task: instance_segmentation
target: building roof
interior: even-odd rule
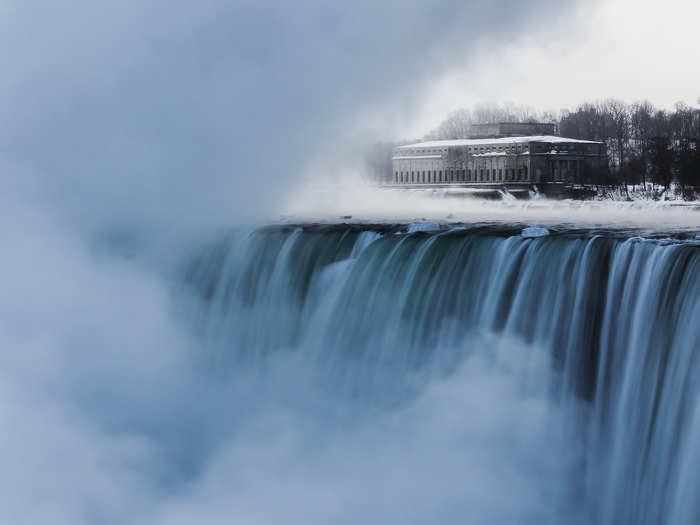
[[[400,156],[396,156],[392,157],[392,160],[414,160],[419,159],[417,160],[424,159],[443,159],[443,156],[439,154],[434,154],[432,155],[418,155]]]
[[[494,138],[472,139],[440,140],[422,142],[400,146],[396,149],[423,148],[435,148],[455,146],[487,145],[537,142],[556,143],[574,143],[601,144],[601,142],[584,140],[548,135],[536,136],[525,136]]]

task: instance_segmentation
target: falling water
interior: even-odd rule
[[[483,469],[498,484],[505,462],[518,469],[518,476],[536,485],[546,513],[522,505],[479,515],[484,519],[517,523],[690,524],[700,523],[700,364],[700,243],[695,240],[648,238],[617,232],[562,231],[536,238],[522,237],[519,228],[466,227],[424,232],[400,226],[344,225],[266,228],[245,235],[234,234],[210,246],[184,270],[189,289],[196,298],[197,328],[208,343],[212,366],[222,372],[248,370],[264,375],[270,362],[290,357],[310,368],[320,389],[338,404],[381,419],[412,411],[444,384],[465,386],[449,399],[450,418],[466,418],[474,423],[460,439],[447,441],[444,452],[458,464],[466,449],[483,457]],[[469,495],[479,471],[471,458],[463,472],[464,485],[442,504],[442,510],[462,499],[478,506]],[[508,395],[493,395],[493,388],[506,388]],[[474,432],[487,439],[472,439]]]

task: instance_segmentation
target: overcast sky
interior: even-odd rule
[[[472,61],[450,69],[433,86],[413,121],[404,128],[407,137],[419,136],[435,126],[452,110],[482,102],[508,102],[548,110],[572,109],[582,102],[611,97],[632,101],[647,99],[657,105],[669,108],[680,100],[695,106],[700,96],[700,38],[698,31],[700,16],[700,3],[695,0],[668,0],[662,3],[646,0],[607,0],[582,3],[572,11],[563,11],[564,15],[553,24],[545,21],[541,26],[533,25],[523,32],[514,27],[507,39],[483,44]]]

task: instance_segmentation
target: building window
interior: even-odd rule
[[[439,176],[441,179],[443,175],[443,171],[441,169],[439,172]]]
[[[501,182],[503,179],[502,173],[502,169],[499,169],[498,172],[498,177]]]

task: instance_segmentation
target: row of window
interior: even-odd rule
[[[397,171],[394,178],[396,183],[427,183],[450,182],[482,182],[505,181],[526,181],[528,176],[528,169],[526,167],[517,169],[479,169],[460,169],[424,171]]]
[[[443,153],[447,153],[447,149],[446,148],[443,148],[439,149],[421,149],[403,150],[402,153],[413,154],[420,154]]]
[[[494,144],[478,146],[455,146],[451,148],[453,152],[461,150],[464,152],[473,153],[498,152],[519,153],[527,151],[531,148],[534,152],[548,152],[552,150],[560,152],[586,152],[590,154],[602,154],[602,146],[597,144],[552,143],[547,142],[541,143],[534,143],[522,142],[520,143]],[[400,149],[401,154],[408,155],[434,154],[438,153],[441,154],[449,152],[447,148],[429,149],[424,149]]]
[[[528,146],[527,144],[518,144],[516,145],[507,145],[503,146],[491,145],[482,146],[464,147],[464,152],[474,153],[478,153],[503,151],[508,152],[521,152],[526,150]],[[417,149],[413,150],[404,150],[402,154],[419,154],[446,153],[448,149]]]

